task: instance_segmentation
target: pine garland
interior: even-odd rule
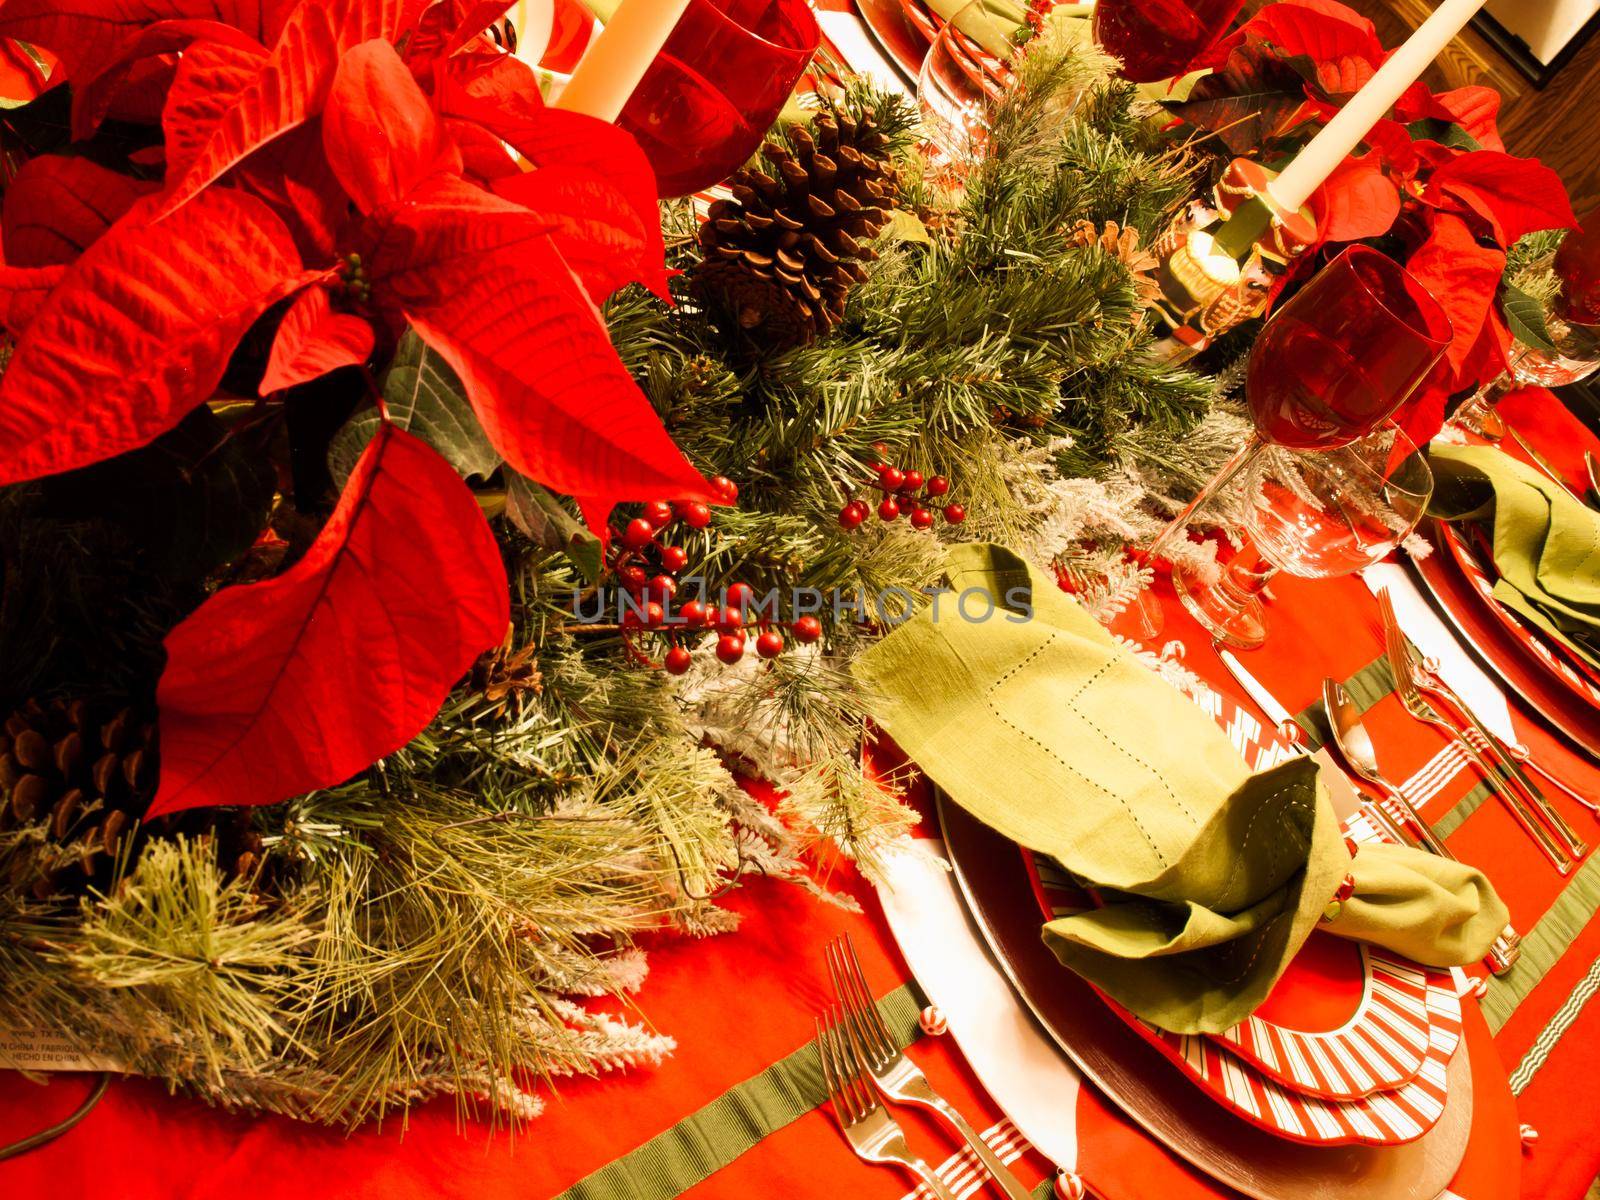
[[[735,922],[716,897],[751,873],[788,880],[827,896],[811,872],[811,849],[832,845],[871,875],[914,820],[888,785],[863,773],[864,705],[845,666],[882,626],[824,610],[822,645],[726,670],[701,646],[681,681],[642,666],[616,630],[574,621],[571,597],[593,587],[562,540],[543,544],[501,521],[515,623],[505,654],[466,680],[423,736],[343,786],[250,814],[266,860],[255,877],[225,879],[206,839],[150,840],[108,891],[65,903],[0,889],[0,1026],[58,1028],[81,1047],[224,1104],[351,1126],[440,1093],[497,1119],[535,1116],[540,1102],[513,1082],[653,1063],[673,1048],[670,1037],[583,1008],[584,997],[633,995],[644,980],[641,934],[725,932]],[[607,305],[614,342],[680,444],[701,469],[739,481],[740,505],[681,539],[693,570],[711,584],[913,594],[939,580],[946,540],[991,537],[1028,549],[1105,614],[1124,604],[1141,577],[1123,549],[1153,534],[1183,487],[1206,475],[1238,432],[1206,379],[1156,361],[1137,268],[1079,228],[1114,222],[1149,242],[1196,185],[1189,158],[1163,140],[1155,113],[1093,50],[1037,40],[1018,64],[1021,85],[998,113],[985,157],[956,197],[922,176],[910,107],[859,84],[818,103],[873,120],[890,137],[900,176],[899,209],[837,327],[810,344],[765,354],[728,334],[680,277],[673,308],[633,289]],[[866,483],[879,454],[949,480],[969,519],[923,532],[899,523],[841,529],[839,507]],[[9,553],[0,647],[38,638],[41,623],[89,629],[94,592],[64,596],[48,617],[18,604],[17,571],[65,580],[97,544],[81,530],[88,553]],[[141,608],[102,649],[124,668],[103,677],[135,694],[165,621]],[[693,208],[679,202],[662,208],[671,265],[688,270],[697,255]],[[0,880],[24,869],[35,827],[0,831]],[[774,811],[740,788],[732,763],[779,783],[787,796]],[[67,671],[27,686],[70,691],[93,673],[76,640]],[[505,505],[514,480],[495,478],[480,491],[487,508]],[[23,503],[0,496],[0,526]]]

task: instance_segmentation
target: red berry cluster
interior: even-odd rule
[[[623,588],[636,602],[622,607],[621,634],[632,656],[643,664],[660,667],[677,676],[688,671],[693,658],[686,642],[709,630],[718,634],[716,657],[730,665],[741,660],[747,648],[746,615],[755,595],[748,582],[734,582],[724,589],[722,604],[688,598],[668,617],[678,589],[678,574],[687,566],[688,555],[682,546],[663,541],[662,534],[678,521],[695,530],[707,527],[712,515],[705,503],[655,501],[645,504],[641,515],[629,521],[614,537],[615,551],[610,567]],[[778,657],[786,647],[784,636],[765,616],[758,618],[755,644],[758,655],[766,660]],[[632,635],[647,632],[659,634],[671,643],[659,665],[634,644]],[[816,616],[801,616],[788,626],[795,641],[807,644],[820,640],[823,631]],[[736,483],[720,475],[709,481],[719,501],[732,505],[739,495]]]
[[[940,512],[949,524],[961,524],[966,518],[965,508],[958,503],[937,504],[949,491],[949,480],[940,474],[926,478],[917,470],[904,470],[883,459],[887,447],[880,442],[873,447],[881,457],[872,467],[876,476],[875,487],[885,493],[875,508],[880,521],[891,522],[908,512],[908,521],[914,528],[926,530],[935,525],[935,512]],[[841,527],[850,530],[860,527],[873,513],[873,505],[864,498],[853,498],[839,511],[838,520]]]

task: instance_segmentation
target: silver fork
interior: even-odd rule
[[[968,1144],[1009,1200],[1030,1200],[1031,1194],[983,1140],[959,1111],[935,1092],[920,1069],[896,1046],[875,1004],[848,933],[833,940],[826,948],[825,955],[830,975],[852,1042],[859,1047],[864,1064],[881,1091],[891,1099],[928,1108],[949,1123]]]
[[[937,1200],[955,1200],[927,1163],[910,1152],[901,1127],[878,1101],[877,1093],[837,1009],[830,1007],[827,1013],[817,1018],[817,1042],[823,1073],[837,1121],[858,1157],[871,1163],[899,1165],[918,1175]]]
[[[1528,806],[1519,793],[1506,787],[1500,774],[1453,724],[1445,719],[1421,693],[1416,684],[1411,648],[1399,626],[1386,588],[1377,593],[1385,633],[1386,653],[1401,702],[1409,714],[1443,733],[1466,752],[1491,790],[1504,804],[1524,830],[1563,876],[1570,874],[1573,864]]]
[[[1414,678],[1419,689],[1442,701],[1458,713],[1467,727],[1460,734],[1481,754],[1486,745],[1491,754],[1502,762],[1513,780],[1571,855],[1581,857],[1588,852],[1588,847],[1571,828],[1560,812],[1553,807],[1523,770],[1524,759],[1520,758],[1477,718],[1439,673],[1437,660],[1429,657],[1418,659],[1413,655]]]

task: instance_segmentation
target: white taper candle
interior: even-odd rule
[[[623,0],[589,49],[553,106],[606,120],[614,122],[688,6],[691,0]]]
[[[1268,187],[1270,199],[1283,211],[1297,211],[1350,153],[1487,0],[1445,0],[1389,58]]]

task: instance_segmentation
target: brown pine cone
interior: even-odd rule
[[[519,649],[513,649],[512,632],[509,628],[501,646],[480,656],[471,670],[470,685],[489,702],[493,716],[504,717],[509,710],[513,716],[520,716],[527,696],[540,694],[543,689],[543,678],[536,659],[537,646],[531,643]]]
[[[157,724],[128,706],[106,714],[81,700],[29,701],[6,719],[0,731],[0,831],[20,831],[31,835],[14,838],[9,853],[0,856],[0,883],[42,899],[109,883],[119,856],[138,848],[124,843],[151,833],[218,834],[225,843],[220,861],[232,865],[242,851],[248,852],[248,813],[242,823],[234,810],[207,810],[158,819],[152,826],[140,823],[156,791],[158,776]]]
[[[797,125],[765,144],[761,160],[738,171],[729,182],[734,199],[713,202],[699,236],[703,257],[690,273],[696,293],[712,314],[764,349],[775,351],[809,343],[842,321],[848,291],[867,276],[862,264],[878,257],[870,245],[887,223],[898,185],[894,168],[887,156],[889,141],[868,116],[856,119],[840,110],[819,114],[811,126]]]

